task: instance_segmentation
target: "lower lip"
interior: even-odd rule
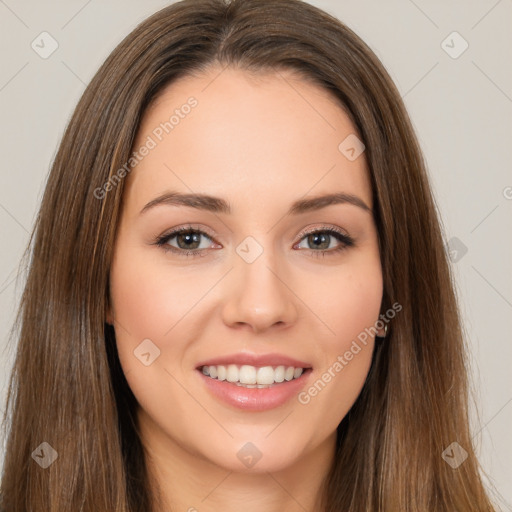
[[[216,397],[228,404],[242,410],[259,411],[269,410],[280,406],[284,404],[299,393],[306,383],[312,370],[308,367],[299,378],[275,384],[267,388],[248,388],[231,383],[227,381],[219,381],[203,374],[201,370],[196,370],[211,393]]]

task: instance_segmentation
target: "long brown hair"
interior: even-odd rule
[[[439,220],[419,145],[397,89],[379,60],[364,42],[339,20],[300,0],[185,0],[161,10],[142,23],[115,48],[87,87],[67,127],[50,174],[24,262],[28,272],[16,322],[19,340],[7,398],[3,427],[8,434],[1,486],[2,508],[6,511],[146,512],[153,509],[154,503],[134,413],[136,402],[123,375],[117,355],[114,330],[104,320],[109,301],[109,274],[124,184],[117,173],[129,159],[141,117],[155,96],[177,78],[201,71],[216,62],[254,72],[291,69],[331,92],[346,109],[362,137],[372,185],[384,281],[383,312],[397,301],[403,310],[393,319],[385,341],[376,345],[370,373],[357,401],[339,425],[335,462],[325,483],[322,505],[325,511],[373,512],[426,511],[494,511],[482,484],[468,426],[468,390],[464,340]],[[468,453],[467,459],[455,469],[441,455],[455,441]],[[44,470],[35,461],[34,450],[49,450],[45,441],[57,452],[58,459]]]

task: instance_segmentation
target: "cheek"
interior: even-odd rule
[[[128,332],[131,337],[140,341],[145,338],[162,339],[187,313],[191,306],[199,300],[204,292],[204,286],[200,286],[201,279],[192,272],[183,273],[169,268],[168,271],[151,258],[138,257],[135,251],[127,258],[120,259],[113,265],[111,273],[111,295],[115,319],[121,327],[121,334]]]
[[[328,364],[316,372],[315,378],[311,380],[309,384],[298,396],[298,401],[304,409],[305,418],[312,422],[317,422],[322,419],[317,428],[325,435],[334,431],[347,414],[359,395],[363,386],[369,371],[374,343],[370,340],[365,344],[356,341],[342,348],[337,354],[333,354]]]
[[[204,292],[203,288],[192,273],[166,272],[162,266],[145,255],[145,259],[134,250],[114,260],[111,272],[110,287],[115,324],[116,342],[120,362],[129,384],[136,396],[142,399],[147,389],[161,389],[162,381],[167,381],[171,378],[165,370],[173,367],[169,362],[181,360],[181,352],[184,348],[183,343],[177,343],[179,333],[187,314]]]
[[[378,275],[373,278],[366,276],[358,279],[350,280],[346,280],[341,284],[342,290],[339,295],[336,305],[337,309],[333,326],[336,336],[342,344],[357,337],[367,329],[374,326],[379,318],[382,296],[382,286]]]
[[[376,323],[379,319],[382,297],[382,278],[380,267],[368,267],[366,272],[354,274],[339,283],[340,292],[337,301],[333,301],[336,305],[336,311],[332,311],[333,325],[332,329],[335,335],[325,349],[329,356],[327,366],[329,370],[343,377],[337,381],[353,383],[356,389],[362,385],[369,369],[372,355],[375,335],[377,331]],[[343,368],[334,363],[339,362]]]
[[[146,254],[143,258],[136,250],[124,252],[120,250],[120,257],[113,261],[110,278],[110,288],[115,322],[116,344],[120,362],[129,386],[143,409],[151,412],[152,417],[159,417],[162,403],[172,403],[171,409],[175,414],[186,413],[182,409],[182,401],[172,399],[183,395],[182,390],[172,377],[174,373],[173,362],[181,360],[184,344],[179,342],[179,333],[183,325],[182,321],[193,304],[198,301],[203,291],[192,274],[182,275],[178,272],[168,271]],[[170,421],[169,416],[163,421]]]
[[[382,277],[380,265],[367,265],[364,271],[359,272],[341,273],[334,275],[329,284],[329,293],[324,294],[322,317],[331,330],[321,340],[317,347],[322,364],[315,373],[315,377],[299,397],[299,403],[306,407],[310,418],[323,418],[323,428],[332,431],[348,412],[360,393],[370,368],[374,345],[375,325],[379,317],[382,295]],[[317,296],[317,305],[321,303]]]
[[[310,296],[318,316],[329,328],[328,335],[324,337],[324,352],[332,354],[333,351],[345,350],[352,340],[367,329],[374,326],[379,318],[383,291],[382,274],[379,262],[372,259],[371,264],[352,266],[348,266],[338,272],[332,272],[316,290],[312,289],[314,295]]]

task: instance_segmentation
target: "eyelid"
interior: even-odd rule
[[[170,230],[157,237],[158,239],[162,239],[171,235],[186,231],[195,231],[206,234],[209,238],[214,239],[215,235],[211,229],[205,226],[202,226],[198,224],[190,224],[190,223]],[[349,238],[351,238],[348,232],[336,226],[323,224],[310,226],[301,230],[296,236],[299,242],[304,236],[323,230],[332,230]]]
[[[310,226],[301,230],[297,236],[300,241],[304,236],[320,231],[334,231],[348,238],[351,238],[349,234],[344,230],[336,226],[330,225],[321,224],[319,225]]]
[[[207,235],[211,239],[213,240],[215,236],[214,232],[209,228],[196,224],[185,224],[185,225],[173,228],[165,232],[161,235],[157,237],[157,240],[161,240],[168,237],[179,234],[182,232],[192,231]]]
[[[191,231],[204,235],[215,243],[215,236],[209,228],[188,223],[189,224],[174,228],[157,237],[154,244],[160,246],[165,250],[185,257],[194,256],[206,256],[206,249],[195,249],[189,250],[176,248],[167,244],[168,241],[183,232]],[[346,231],[336,226],[321,224],[307,227],[301,230],[297,236],[298,240],[294,246],[301,242],[303,238],[311,234],[326,232],[333,236],[333,233],[339,235],[339,238],[334,236],[341,245],[336,248],[327,250],[322,250],[304,249],[316,256],[321,256],[332,255],[354,245],[355,241]]]

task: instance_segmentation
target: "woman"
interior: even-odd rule
[[[1,489],[3,510],[114,510],[118,511],[203,510],[419,511],[494,511],[483,487],[468,428],[466,369],[459,317],[435,206],[418,144],[398,92],[377,57],[351,30],[319,9],[295,0],[261,1],[184,0],[157,13],[137,27],[111,54],[86,90],[68,126],[52,168],[31,243],[32,259],[19,314],[20,340],[8,398],[11,420]]]

